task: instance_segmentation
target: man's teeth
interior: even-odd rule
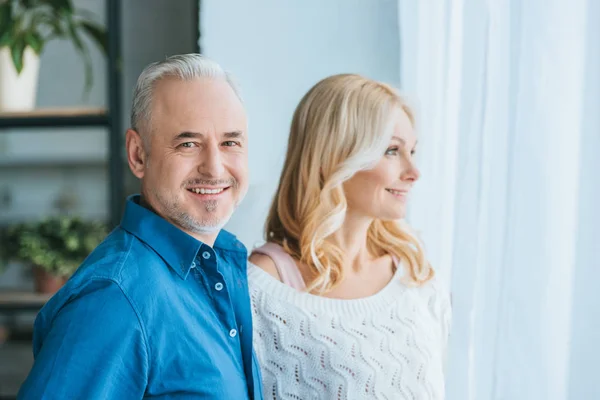
[[[197,194],[218,194],[224,191],[224,188],[212,189],[197,188],[193,188],[190,190],[194,192]]]

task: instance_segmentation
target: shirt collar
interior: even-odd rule
[[[132,195],[127,200],[121,226],[125,230],[135,236],[154,250],[182,279],[186,279],[201,247],[206,245],[183,231],[151,210],[140,205],[140,195]],[[213,247],[217,250],[239,252],[246,252],[245,246],[239,242],[235,236],[225,230],[221,230]]]

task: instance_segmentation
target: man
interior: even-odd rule
[[[122,222],[86,260],[65,286],[44,307],[35,322],[34,343],[35,363],[19,394],[19,399],[139,399],[143,398],[262,399],[259,372],[252,348],[252,323],[246,275],[246,249],[233,235],[221,230],[247,191],[247,123],[244,108],[230,78],[216,63],[196,54],[172,57],[147,67],[139,78],[134,94],[130,129],[125,136],[129,168],[141,181],[141,195],[128,198]]]

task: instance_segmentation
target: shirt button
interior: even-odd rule
[[[191,268],[195,268],[196,266],[196,264],[197,263],[193,262],[192,261]]]
[[[206,251],[202,254],[202,255],[204,259],[209,259],[210,257],[210,253]]]
[[[219,282],[215,284],[215,288],[217,291],[221,291],[223,288],[223,284],[220,282]]]
[[[232,337],[232,338],[236,336],[237,335],[237,331],[235,329],[231,329],[229,333],[230,337]]]

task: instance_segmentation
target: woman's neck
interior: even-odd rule
[[[342,266],[344,278],[334,289],[323,295],[327,297],[346,299],[353,299],[367,297],[379,292],[389,283],[393,276],[395,270],[393,260],[390,255],[384,255],[372,254],[369,250],[367,244],[368,232],[373,220],[365,218],[357,218],[348,215],[341,229],[334,234],[331,239],[336,246],[342,251],[344,258]]]
[[[377,257],[370,253],[367,246],[367,237],[369,228],[373,220],[369,218],[361,218],[348,215],[340,229],[333,235],[332,240],[335,245],[338,246],[344,255],[344,260],[343,267],[346,273],[357,273]]]

